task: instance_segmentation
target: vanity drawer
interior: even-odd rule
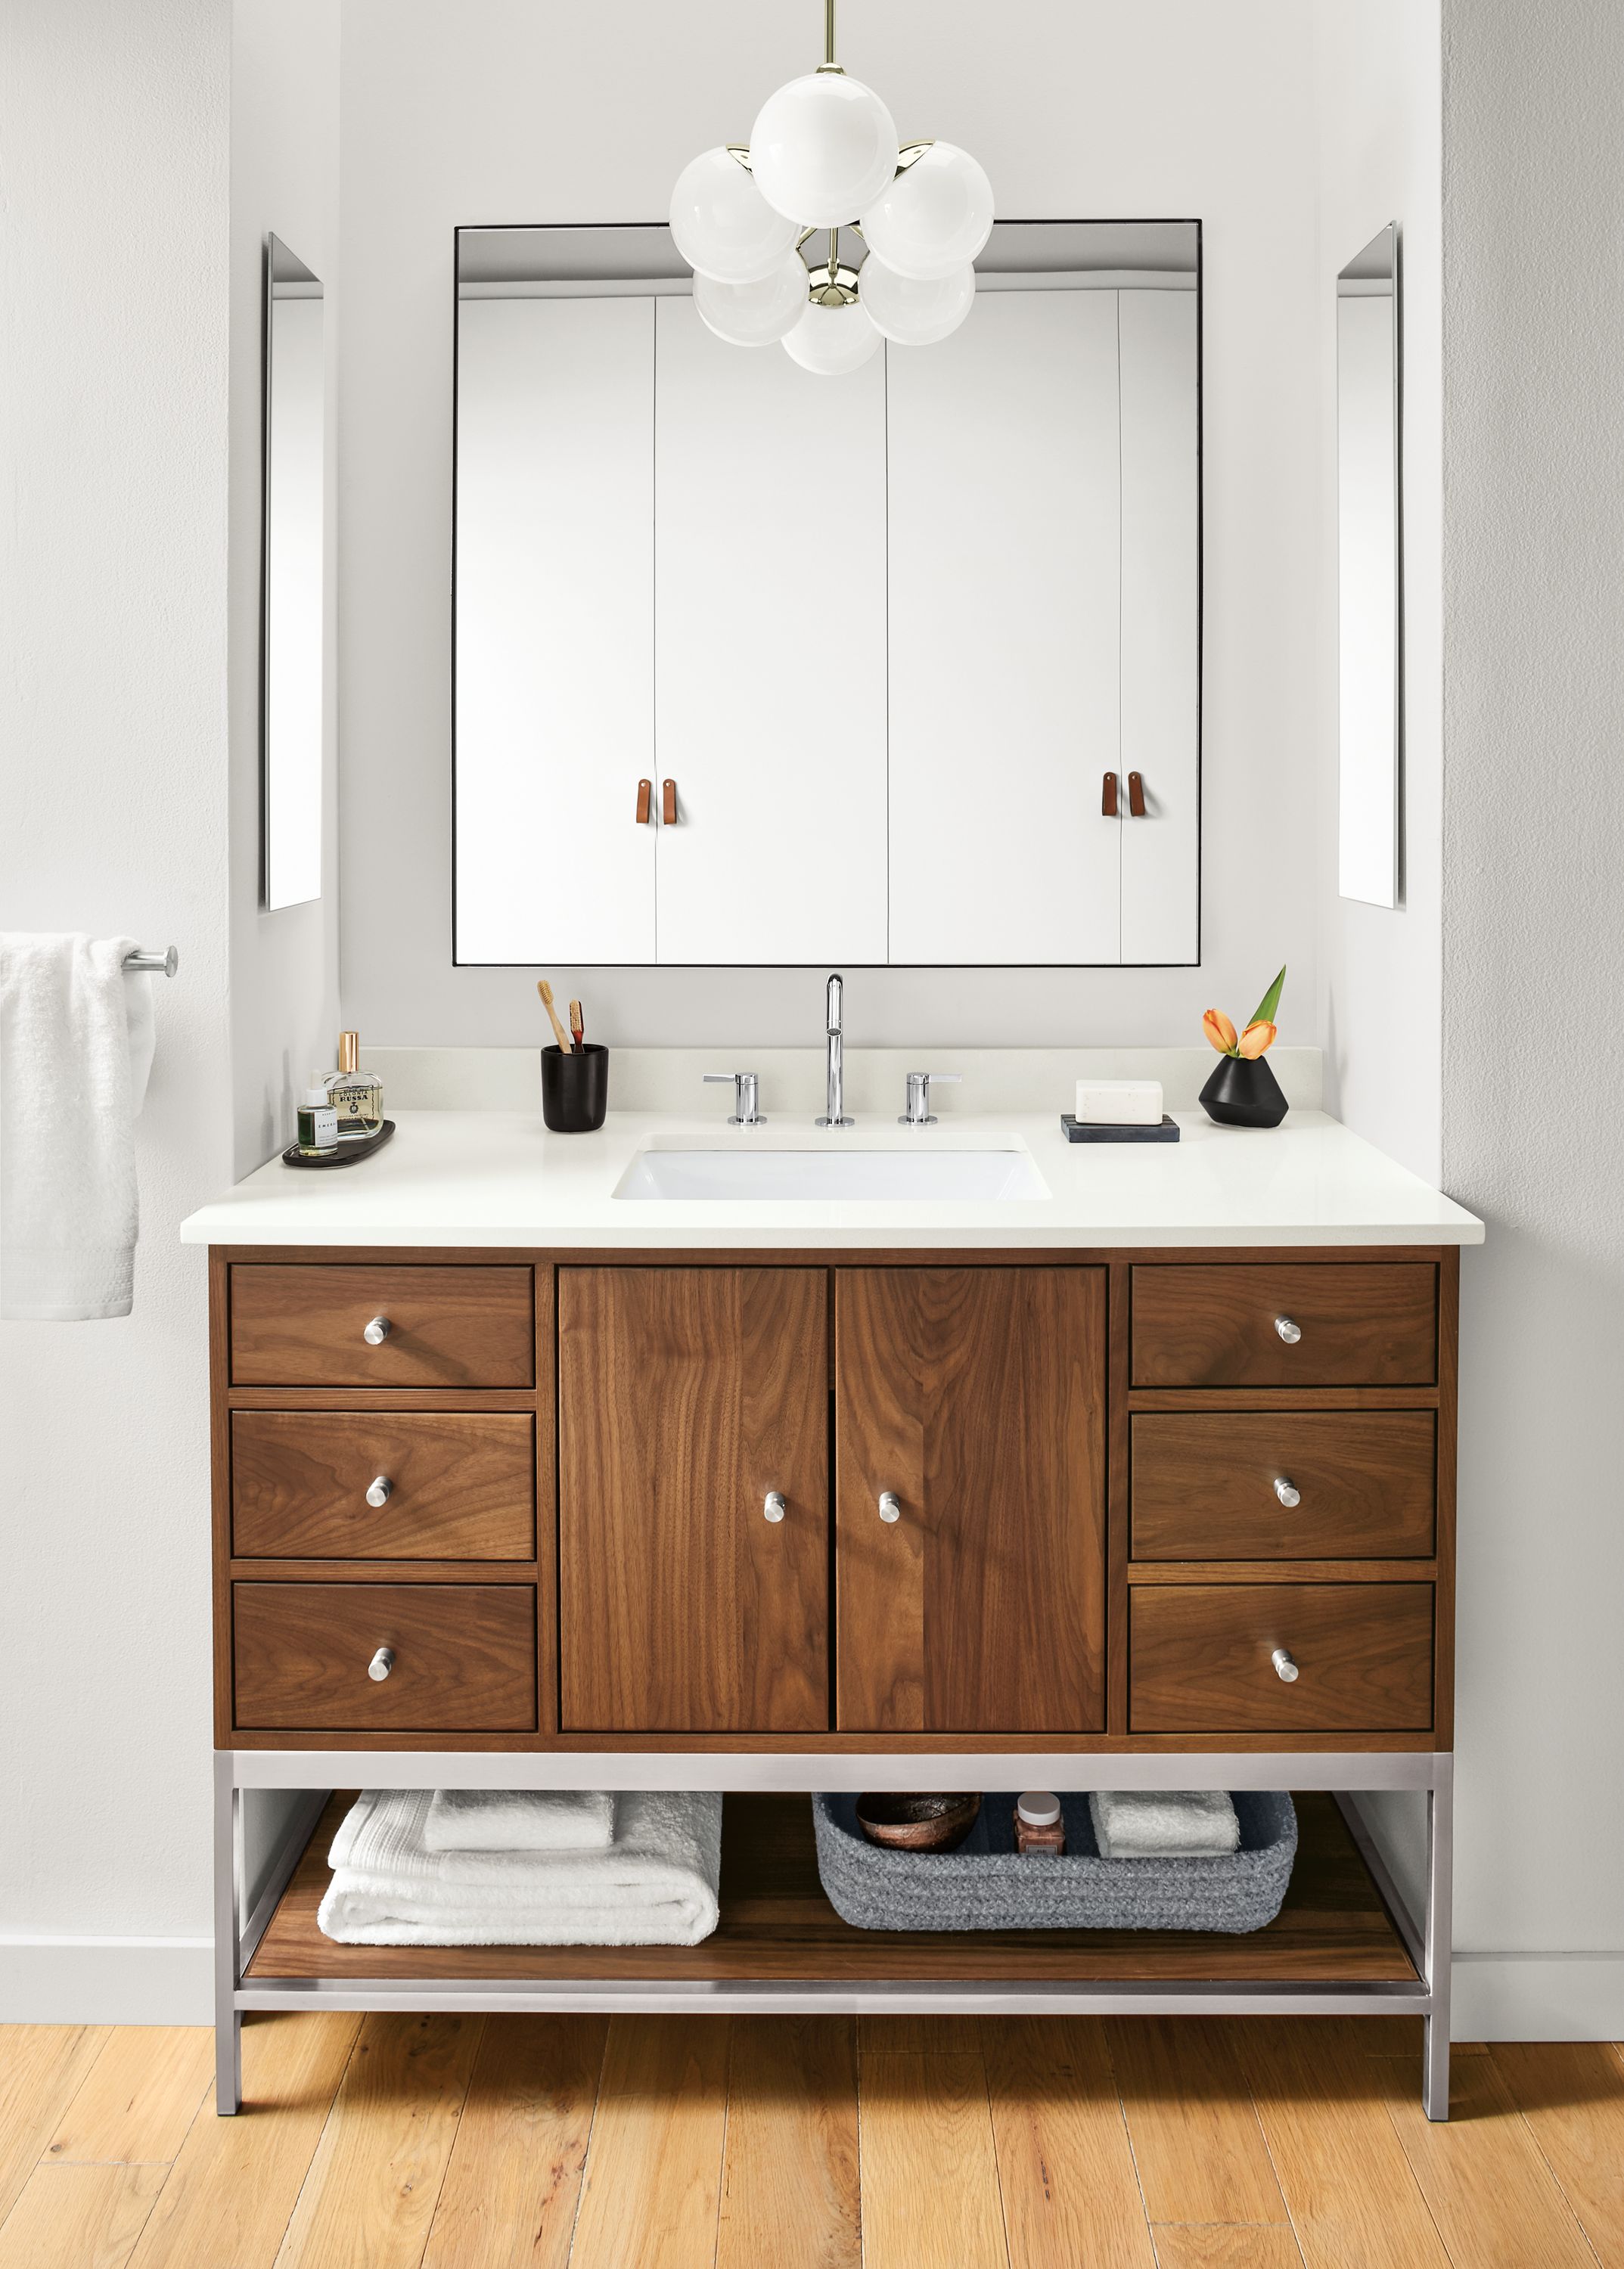
[[[239,1584],[233,1587],[233,1681],[236,1724],[244,1728],[351,1731],[531,1731],[536,1725],[537,1674],[535,1590],[526,1585]],[[393,1652],[387,1676],[373,1680],[368,1667],[380,1648]]]
[[[528,1387],[534,1384],[535,1342],[533,1271],[527,1266],[245,1264],[233,1265],[230,1275],[231,1378],[238,1386],[339,1387]],[[377,1345],[367,1341],[365,1331],[375,1321],[388,1326]]]
[[[1392,1412],[1140,1412],[1131,1420],[1131,1553],[1139,1561],[1403,1558],[1429,1556],[1435,1541],[1436,1416],[1425,1410]],[[1282,1489],[1300,1500],[1294,1505],[1282,1500]]]
[[[349,1412],[234,1412],[232,1418],[233,1548],[238,1557],[441,1560],[528,1560],[535,1553],[535,1423],[529,1413],[402,1413],[387,1410]],[[367,1498],[381,1482],[389,1484],[380,1505]]]
[[[1130,1591],[1129,1719],[1133,1733],[1423,1731],[1432,1725],[1434,1591],[1431,1584],[1134,1585]],[[1281,1677],[1273,1659],[1283,1649],[1298,1668],[1295,1681]]]
[[[1355,1265],[1271,1264],[1140,1264],[1133,1270],[1132,1384],[1139,1387],[1389,1386],[1434,1384],[1436,1377],[1436,1268],[1432,1262]]]

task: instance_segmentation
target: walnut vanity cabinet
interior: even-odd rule
[[[1409,2010],[1427,2020],[1426,2103],[1446,2111],[1458,1251],[1336,1246],[1283,1251],[603,1252],[216,1249],[211,1267],[219,2108],[235,2108],[240,2013],[284,2007],[812,2008]],[[821,1895],[806,1790],[1021,1785],[1294,1789],[1301,1837],[1292,1888],[1276,1922],[1255,1935],[1040,1931],[972,1938],[853,1931]],[[375,1777],[391,1785],[725,1786],[720,1928],[696,1949],[336,1947],[314,1922],[343,1789]],[[1414,1920],[1384,1875],[1353,1790],[1414,1791],[1428,1807],[1428,1905]],[[253,1877],[241,1814],[269,1790],[274,1862]]]

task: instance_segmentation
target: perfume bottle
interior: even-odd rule
[[[338,1070],[327,1080],[327,1098],[336,1112],[339,1139],[355,1139],[376,1134],[382,1127],[381,1084],[375,1077],[360,1072],[358,1032],[349,1031],[339,1033]]]
[[[301,1098],[296,1114],[297,1145],[302,1155],[314,1157],[336,1148],[338,1138],[338,1121],[320,1070],[312,1070],[309,1086]]]

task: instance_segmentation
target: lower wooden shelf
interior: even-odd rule
[[[720,1926],[698,1947],[381,1947],[338,1946],[318,1930],[315,1913],[329,1878],[325,1855],[351,1795],[337,1792],[328,1805],[244,1973],[246,1984],[297,1980],[609,1981],[947,1981],[1077,1983],[1192,1981],[1278,1985],[1417,1984],[1417,1970],[1332,1797],[1319,1792],[1297,1795],[1300,1844],[1288,1896],[1273,1925],[1248,1935],[1102,1931],[877,1933],[852,1928],[830,1907],[818,1879],[809,1800],[803,1795],[738,1794],[725,1799]]]

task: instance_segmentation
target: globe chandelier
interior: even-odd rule
[[[791,81],[769,98],[756,119],[749,144],[714,148],[694,159],[679,175],[671,198],[670,225],[676,248],[695,271],[694,306],[709,329],[728,344],[753,347],[779,342],[797,364],[817,374],[838,375],[867,362],[883,337],[903,345],[927,345],[948,336],[967,315],[976,291],[973,262],[988,240],[993,219],[993,191],[984,168],[963,149],[938,140],[900,145],[891,115],[876,92],[845,75],[836,59],[835,0],[825,0],[825,57],[816,71]],[[838,233],[856,228],[867,249],[859,269],[842,261]]]

